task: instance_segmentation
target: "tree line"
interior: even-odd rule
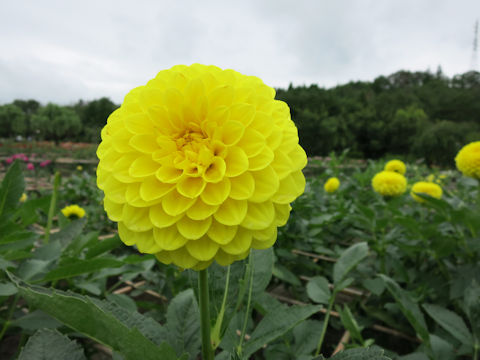
[[[439,69],[436,73],[400,71],[388,76],[380,76],[370,82],[351,82],[328,89],[322,88],[317,85],[303,86],[290,86],[286,89],[277,89],[276,98],[287,102],[291,109],[292,118],[298,127],[300,142],[309,156],[324,156],[333,151],[338,152],[348,148],[351,156],[362,158],[378,158],[389,154],[407,157],[424,158],[428,164],[450,164],[457,151],[467,142],[480,140],[480,72],[471,71],[449,78]],[[106,97],[88,102],[80,100],[72,106],[62,106],[50,103],[43,105],[34,100],[16,100],[11,103],[0,106],[0,138],[9,138],[17,136],[39,140],[98,142],[101,128],[105,125],[108,115],[119,106]]]

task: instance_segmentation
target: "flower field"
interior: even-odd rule
[[[480,189],[478,181],[454,169],[430,169],[421,164],[407,162],[405,171],[395,163],[383,183],[372,185],[372,179],[384,170],[387,161],[351,162],[344,153],[328,160],[312,159],[304,170],[306,177],[305,193],[292,203],[292,210],[287,224],[279,229],[276,243],[271,248],[251,251],[245,259],[224,267],[214,263],[208,267],[209,330],[216,359],[446,359],[478,359],[480,344]],[[3,160],[4,171],[0,191],[0,328],[0,359],[49,359],[62,358],[85,359],[200,359],[202,344],[197,282],[200,272],[160,263],[154,255],[142,253],[120,242],[115,223],[108,219],[103,208],[103,192],[97,188],[94,164],[82,163],[65,164],[53,162],[30,171],[24,155],[10,161]]]

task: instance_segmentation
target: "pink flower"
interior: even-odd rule
[[[45,167],[51,163],[51,160],[44,160],[46,161],[42,161],[39,165],[41,167]]]
[[[34,168],[35,168],[33,163],[28,163],[27,165],[27,169],[30,170],[34,170]]]
[[[11,164],[13,161],[14,160],[13,157],[10,157],[6,159],[7,164]]]

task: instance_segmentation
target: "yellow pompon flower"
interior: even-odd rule
[[[426,180],[427,182],[431,182],[435,181],[435,175],[433,174],[431,174],[427,176]]]
[[[387,162],[384,168],[385,171],[391,171],[396,172],[402,175],[404,175],[406,171],[406,167],[405,163],[400,160],[398,160],[394,159],[396,160],[391,160]]]
[[[79,171],[82,171],[83,170],[83,166],[79,165],[75,168]]]
[[[402,194],[406,191],[407,181],[405,177],[401,174],[391,171],[381,171],[374,176],[372,180],[372,186],[375,192],[379,193],[380,195],[389,197],[398,196]]]
[[[456,165],[457,169],[465,175],[465,176],[474,178],[480,181],[480,141],[476,141],[466,145],[460,150],[455,158]]]
[[[118,222],[119,237],[126,245],[135,245],[140,252],[155,254],[158,260],[166,264],[172,263],[182,268],[202,270],[215,261],[222,266],[247,257],[251,248],[262,249],[271,247],[276,240],[277,228],[286,224],[290,211],[290,203],[304,192],[305,180],[302,171],[308,160],[298,141],[298,132],[290,116],[290,110],[286,103],[276,100],[274,89],[265,85],[259,78],[244,75],[232,70],[223,70],[217,67],[195,64],[190,66],[179,65],[163,71],[145,85],[135,88],[127,94],[121,107],[112,113],[101,133],[102,140],[98,148],[97,184],[104,192],[104,207],[110,220]]]
[[[23,203],[24,202],[28,199],[28,197],[26,193],[23,193],[20,198],[19,201]]]
[[[340,184],[340,183],[339,179],[335,177],[331,177],[325,182],[324,186],[324,190],[327,192],[332,193],[336,191],[339,188]]]
[[[443,191],[442,193],[442,188],[437,184],[432,182],[428,182],[420,181],[422,182],[418,182],[413,185],[410,193],[413,198],[418,202],[421,203],[425,202],[425,199],[417,195],[419,193],[428,195],[433,197],[439,199],[442,197]]]
[[[71,205],[64,207],[61,211],[63,215],[67,218],[72,219],[83,218],[86,214],[85,210],[77,205]]]

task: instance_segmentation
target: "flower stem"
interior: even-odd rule
[[[224,294],[220,311],[216,320],[216,322],[212,331],[212,344],[214,349],[215,349],[219,346],[221,339],[220,333],[224,316],[228,294],[230,275],[230,264],[227,268],[226,280]]]
[[[337,293],[333,292],[329,300],[328,308],[326,314],[323,325],[322,331],[317,347],[315,354],[315,356],[319,356],[320,352],[326,332],[328,325],[329,320],[331,311],[333,306],[336,295],[336,294]]]
[[[199,271],[198,275],[199,297],[200,317],[201,327],[202,349],[202,360],[214,360],[212,345],[210,337],[210,325],[209,302],[208,277],[208,269],[203,270]]]
[[[246,331],[250,310],[252,293],[253,291],[253,273],[254,275],[252,257],[250,253],[249,258],[249,262],[247,266],[248,277],[249,281],[249,289],[247,301],[247,306],[245,314],[244,322],[241,333],[239,343],[237,347],[237,352],[240,356],[242,352],[242,346]]]
[[[58,190],[60,183],[60,173],[56,171],[54,179],[54,183],[50,204],[48,214],[47,225],[45,231],[44,243],[47,244],[49,243],[50,234],[50,230],[52,225],[53,217],[55,212],[55,208],[58,191]]]
[[[17,293],[14,298],[11,305],[8,315],[0,332],[0,340],[2,339],[11,323],[11,317],[12,317],[18,302],[19,297],[19,293]]]

